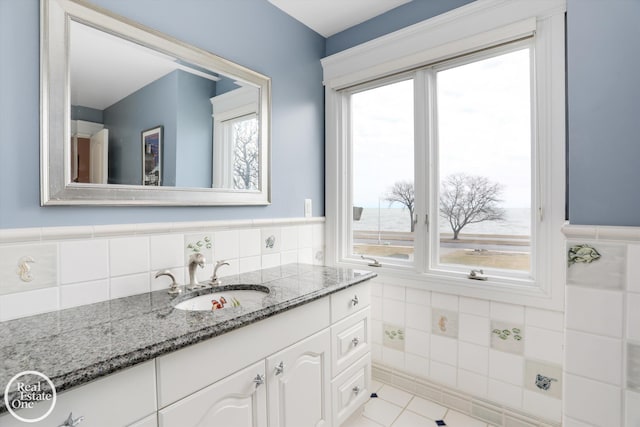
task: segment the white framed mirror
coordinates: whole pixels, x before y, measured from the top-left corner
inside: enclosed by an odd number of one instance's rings
[[[268,77],[80,0],[41,0],[41,205],[93,204],[102,205],[265,205],[270,203],[270,98],[271,82]]]

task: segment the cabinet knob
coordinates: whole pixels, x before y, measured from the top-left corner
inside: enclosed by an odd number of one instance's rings
[[[354,295],[353,299],[351,301],[352,305],[355,306],[359,304],[359,300],[357,295]]]
[[[59,426],[57,427],[75,427],[79,425],[84,419],[83,415],[77,418],[73,418],[73,414],[71,413],[70,413],[67,419]]]
[[[265,379],[264,375],[258,374],[257,374],[253,381],[255,384],[256,388],[263,384]]]
[[[282,360],[275,368],[275,375],[279,375],[283,373],[284,371],[285,366]]]
[[[352,390],[355,395],[358,395],[359,394],[361,390],[360,386],[357,385],[353,387]]]
[[[355,337],[352,339],[352,343],[354,347],[358,346],[360,342],[360,338],[359,337]]]

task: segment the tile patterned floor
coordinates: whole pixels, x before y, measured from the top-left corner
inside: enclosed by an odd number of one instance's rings
[[[366,403],[362,412],[351,417],[342,427],[438,427],[436,420],[444,420],[446,427],[493,427],[484,422],[447,408],[436,403],[411,394],[392,386],[372,380],[372,390],[377,394],[379,398],[372,398]]]

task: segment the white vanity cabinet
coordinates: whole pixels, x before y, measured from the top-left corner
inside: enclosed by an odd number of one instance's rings
[[[269,411],[269,426],[305,426],[326,427],[331,425],[331,397],[330,382],[331,378],[330,351],[330,331],[326,329],[267,358],[267,376]]]
[[[157,358],[159,417],[160,427],[189,427],[213,425],[228,426],[256,426],[283,427],[337,427],[366,401],[370,392],[371,371],[370,285],[365,282],[312,302],[223,335]],[[266,418],[238,415],[237,422],[216,422],[226,418],[225,405],[233,406],[234,399],[240,399],[238,412],[247,414],[250,400],[256,413],[263,413],[262,392],[259,387],[251,397],[246,392],[234,392],[237,380],[240,388],[255,376],[260,364],[264,364],[266,387]],[[212,419],[210,425],[204,420]]]
[[[164,409],[160,410],[158,415],[160,427],[200,427],[217,426],[250,427],[267,427],[267,404],[264,361],[252,365],[189,396]]]
[[[77,427],[203,427],[214,426],[237,427],[338,427],[367,400],[370,388],[371,372],[370,285],[365,282],[237,329],[172,352],[60,394],[54,412],[43,421],[32,425],[55,426],[62,425],[70,413],[85,418]],[[0,416],[0,425],[8,427],[25,426],[7,413]]]
[[[32,426],[57,427],[64,424],[71,412],[74,418],[84,417],[83,421],[79,423],[78,427],[90,426],[95,427],[137,426],[151,427],[158,426],[155,421],[156,405],[155,362],[152,360],[58,394],[56,404],[50,415],[43,420],[36,423],[26,423],[18,420],[8,413],[3,414],[0,418],[0,427],[19,427]]]

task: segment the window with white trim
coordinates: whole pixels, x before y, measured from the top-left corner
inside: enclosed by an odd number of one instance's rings
[[[415,261],[414,246],[427,247],[427,270],[468,273],[476,269],[479,279],[489,275],[531,278],[531,263],[536,243],[531,231],[540,217],[532,215],[535,180],[532,173],[535,160],[532,134],[531,59],[533,51],[531,43],[520,41],[417,70],[406,76],[372,82],[344,90],[344,96],[349,99],[349,135],[353,154],[347,171],[352,177],[352,199],[353,203],[351,255],[373,257],[387,264],[410,265]],[[422,197],[427,208],[425,218],[418,218],[416,208]],[[414,133],[414,121],[426,123],[423,132]],[[420,176],[414,174],[414,159],[419,159]],[[414,80],[420,80],[418,87],[427,89],[417,92],[414,88]],[[416,226],[422,220],[424,227]]]
[[[564,5],[562,1],[507,3],[489,0],[468,6],[457,21],[455,11],[445,18],[451,30],[443,33],[440,21],[426,22],[422,32],[415,28],[323,60],[327,100],[327,262],[331,264],[364,264],[362,257],[377,259],[384,266],[380,270],[446,285],[474,286],[550,298],[554,273],[563,271],[561,227],[564,219]],[[438,32],[442,39],[431,38],[431,32]],[[492,26],[491,15],[501,24]],[[504,22],[512,14],[514,22]]]

